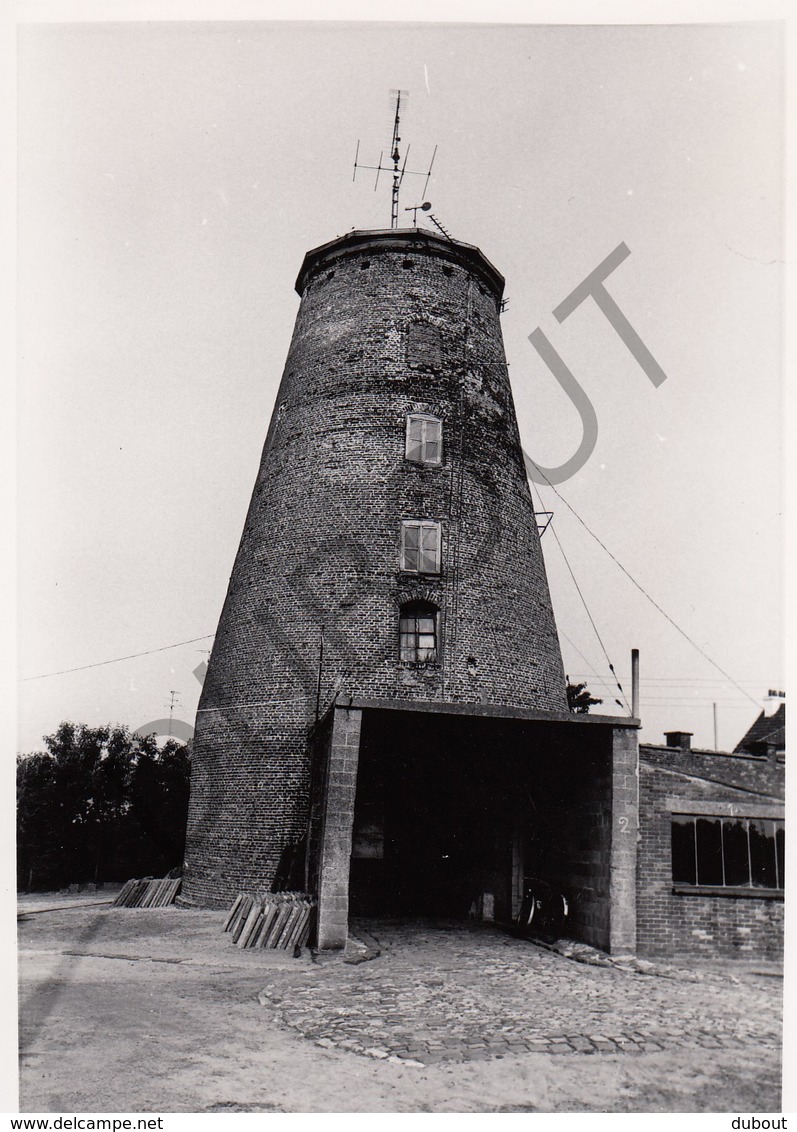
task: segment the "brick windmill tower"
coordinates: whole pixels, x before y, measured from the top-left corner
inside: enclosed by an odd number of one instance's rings
[[[344,918],[350,883],[355,906],[423,910],[456,889],[461,911],[488,882],[498,905],[514,903],[510,843],[495,846],[519,778],[506,759],[527,741],[497,734],[500,718],[566,719],[565,679],[532,501],[527,482],[499,324],[504,279],[478,248],[420,227],[398,228],[398,96],[394,134],[391,228],[349,233],[307,253],[296,281],[300,307],[200,701],[195,738],[184,884],[185,900],[204,905],[228,904],[237,891],[284,884],[317,890],[336,924]],[[497,853],[507,882],[490,879]],[[458,861],[455,878],[436,867],[441,861]]]

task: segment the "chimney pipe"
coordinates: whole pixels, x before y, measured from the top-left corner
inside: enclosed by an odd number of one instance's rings
[[[666,746],[687,751],[691,749],[691,741],[693,733],[680,731],[669,731],[665,733]]]
[[[632,716],[639,719],[639,649],[634,648],[631,653],[632,671]]]

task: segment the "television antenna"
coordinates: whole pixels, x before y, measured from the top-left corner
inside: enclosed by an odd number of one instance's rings
[[[401,142],[400,129],[401,114],[408,101],[408,92],[404,90],[391,90],[391,97],[395,97],[395,107],[393,132],[390,149],[389,161],[383,165],[384,150],[380,152],[379,161],[377,167],[358,162],[360,142],[358,138],[353,173],[353,182],[356,178],[357,169],[368,169],[376,172],[374,191],[378,188],[380,172],[392,173],[391,204],[391,229],[398,228],[399,198],[402,181],[405,175],[425,176],[425,180],[421,197],[425,195],[437,150],[435,146],[427,172],[406,169],[410,145],[408,145],[402,162],[400,147]]]
[[[168,735],[171,736],[172,732],[173,714],[177,695],[179,695],[179,691],[175,690],[170,690],[169,721]]]
[[[452,240],[453,238],[449,232],[437,218],[430,211],[429,218],[432,222],[447,239]]]
[[[404,211],[413,212],[413,226],[417,228],[417,211],[429,211],[432,207],[430,202],[426,201],[419,205],[413,206],[405,207]]]
[[[404,211],[413,212],[413,225],[417,227],[417,211],[427,212],[429,219],[435,226],[448,240],[452,241],[453,237],[451,235],[441,222],[430,210],[432,206],[430,202],[426,201],[419,205],[406,207]]]

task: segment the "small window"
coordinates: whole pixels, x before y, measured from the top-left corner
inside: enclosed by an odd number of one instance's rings
[[[440,573],[441,552],[440,523],[418,520],[411,520],[402,522],[401,570],[416,573]]]
[[[672,880],[677,884],[697,887],[766,889],[780,891],[784,886],[784,821],[775,819],[710,817],[673,814],[672,819]]]
[[[428,602],[410,602],[401,607],[399,627],[400,637],[400,660],[405,663],[427,663],[437,660],[438,608]]]
[[[407,417],[405,457],[408,461],[421,464],[440,465],[442,456],[442,422],[437,418],[421,414],[412,414]]]

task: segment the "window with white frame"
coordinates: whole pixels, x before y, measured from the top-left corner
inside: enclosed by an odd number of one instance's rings
[[[406,421],[406,433],[405,458],[409,461],[420,464],[440,465],[442,457],[442,421],[438,418],[425,414],[409,414]]]
[[[441,565],[441,532],[439,523],[422,520],[408,520],[402,522],[401,537],[401,569],[408,572],[419,573],[440,573]]]
[[[679,885],[718,888],[740,888],[782,890],[784,883],[784,854],[785,834],[784,821],[779,819],[707,816],[683,814],[672,814],[671,854],[673,883]]]
[[[405,663],[427,663],[437,660],[438,610],[432,603],[421,601],[412,601],[401,606],[399,623],[400,643],[400,660]]]

